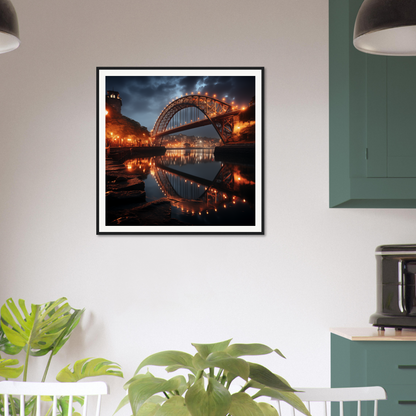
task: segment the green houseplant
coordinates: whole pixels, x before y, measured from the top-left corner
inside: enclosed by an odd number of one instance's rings
[[[283,400],[307,416],[311,415],[287,381],[261,365],[244,360],[241,356],[252,356],[268,354],[274,352],[284,358],[279,350],[270,348],[262,344],[230,344],[231,340],[212,344],[192,344],[198,352],[194,355],[179,351],[164,351],[149,356],[141,362],[134,375],[124,386],[128,393],[117,408],[116,412],[129,402],[134,416],[278,416],[277,410],[269,404],[255,400],[263,396]],[[188,372],[187,379],[182,374],[169,379],[157,378],[150,373],[140,374],[141,369],[149,365],[166,367],[168,373],[180,370]],[[231,385],[238,379],[245,384],[237,391],[232,394]]]
[[[8,379],[17,379],[22,375],[22,381],[28,381],[28,373],[30,358],[49,355],[41,380],[45,382],[52,359],[66,343],[77,326],[85,309],[75,309],[71,307],[65,298],[39,305],[33,304],[27,309],[25,300],[20,299],[17,304],[10,297],[0,309],[0,352],[12,356],[24,352],[24,364],[20,365],[19,360],[15,358],[3,358],[0,354],[0,378]],[[109,375],[123,377],[120,366],[114,362],[101,358],[86,358],[75,362],[71,370],[70,365],[61,370],[56,377],[57,381],[64,382],[75,382],[87,377]],[[59,401],[58,405],[62,416],[66,416],[68,409],[67,400],[64,396]],[[35,399],[31,397],[25,405],[25,414],[27,415],[34,409]],[[13,399],[10,411],[13,416],[19,414],[19,404],[18,399]],[[82,405],[84,400],[76,397],[76,401]],[[0,415],[4,410],[0,398]]]

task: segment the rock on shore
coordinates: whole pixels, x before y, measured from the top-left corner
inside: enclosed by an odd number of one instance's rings
[[[114,212],[107,212],[107,225],[171,225],[177,222],[171,218],[171,203],[166,197],[158,200],[154,201],[129,209],[113,211]]]

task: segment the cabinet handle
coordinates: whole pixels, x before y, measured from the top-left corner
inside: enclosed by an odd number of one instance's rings
[[[416,369],[416,365],[398,365],[398,368],[401,369]]]
[[[403,405],[416,405],[416,401],[398,401],[398,404]]]

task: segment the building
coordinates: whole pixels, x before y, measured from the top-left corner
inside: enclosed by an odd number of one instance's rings
[[[111,112],[114,111],[120,114],[121,114],[122,98],[121,100],[119,92],[115,91],[107,91],[106,98],[106,107],[107,111]]]

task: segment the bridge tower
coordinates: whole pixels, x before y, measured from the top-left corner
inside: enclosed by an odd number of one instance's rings
[[[115,113],[121,114],[122,99],[120,97],[119,92],[115,91],[107,91],[106,98],[106,109],[112,112],[117,112]]]

